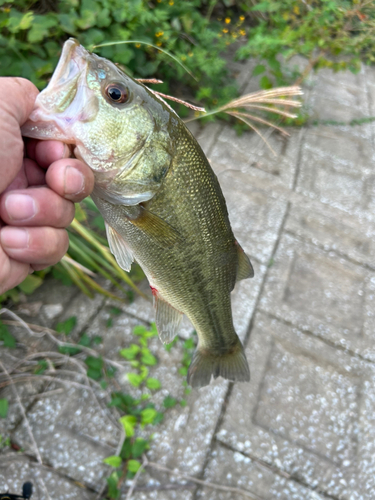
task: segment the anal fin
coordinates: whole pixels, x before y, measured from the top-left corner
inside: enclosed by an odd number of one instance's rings
[[[125,241],[119,233],[112,228],[109,224],[105,223],[107,237],[110,249],[113,255],[114,255],[119,266],[126,271],[130,271],[132,263],[134,260],[133,254],[127,246]]]
[[[238,266],[236,280],[237,281],[244,279],[250,278],[254,277],[254,270],[251,263],[249,258],[245,253],[241,246],[236,241],[237,245],[238,261]]]
[[[166,301],[164,300],[155,288],[152,288],[152,291],[154,299],[154,306],[156,313],[155,321],[159,336],[162,343],[167,344],[171,342],[177,334],[178,330],[183,314],[172,306]]]

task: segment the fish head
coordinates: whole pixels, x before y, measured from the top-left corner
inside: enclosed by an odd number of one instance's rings
[[[125,73],[110,61],[88,51],[73,38],[65,42],[59,62],[48,85],[37,97],[35,107],[22,129],[23,136],[41,139],[54,139],[75,145],[74,154],[92,168],[95,174],[97,191],[111,201],[120,203],[135,204],[151,198],[159,188],[171,162],[173,143],[171,136],[171,121],[178,119],[170,109],[148,89]]]

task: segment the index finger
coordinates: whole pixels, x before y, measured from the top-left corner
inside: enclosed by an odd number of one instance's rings
[[[20,128],[27,119],[33,108],[38,91],[36,87],[29,81],[22,78],[4,77],[0,79],[0,194],[11,183],[18,173],[22,165],[24,147],[22,138]]]

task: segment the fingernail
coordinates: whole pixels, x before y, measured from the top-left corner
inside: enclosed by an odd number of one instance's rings
[[[27,230],[21,228],[17,228],[9,226],[7,226],[1,230],[1,242],[4,247],[18,249],[25,248],[29,247],[28,246],[29,235]]]
[[[76,195],[83,191],[85,182],[84,178],[80,171],[70,166],[67,166],[65,172],[65,194],[70,195]]]
[[[17,221],[26,221],[32,218],[37,212],[37,208],[34,199],[28,195],[22,194],[11,194],[6,197],[5,206],[8,215],[12,220]]]

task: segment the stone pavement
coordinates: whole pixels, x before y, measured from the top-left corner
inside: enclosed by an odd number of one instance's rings
[[[257,135],[247,131],[239,138],[231,128],[220,123],[201,128],[196,121],[191,127],[215,169],[226,198],[234,232],[255,267],[255,278],[240,282],[233,293],[233,309],[236,329],[246,348],[252,376],[250,384],[233,384],[219,379],[203,389],[191,391],[185,407],[177,406],[167,412],[163,423],[156,427],[148,460],[216,485],[237,487],[250,492],[249,498],[268,500],[369,500],[375,498],[375,181],[374,159],[375,125],[367,118],[375,116],[375,69],[366,67],[357,75],[324,71],[311,77],[305,86],[304,103],[318,124],[291,129],[288,140],[270,131],[268,140],[278,155],[274,157]],[[30,479],[36,487],[32,500],[100,499],[101,487],[112,470],[101,461],[115,452],[122,433],[100,390],[85,388],[78,373],[76,386],[31,381],[15,384],[28,417],[26,421],[10,385],[1,390],[0,397],[10,399],[9,417],[0,420],[0,434],[25,450],[25,454],[6,447],[0,456],[0,492],[8,490],[20,494],[23,482]],[[152,305],[141,298],[121,307],[121,311],[106,328],[114,303],[97,296],[92,302],[74,289],[49,280],[17,311],[26,321],[52,327],[61,320],[74,316],[79,320],[71,335],[76,341],[84,330],[90,337],[104,336],[97,352],[120,363],[119,350],[132,342],[132,327],[153,321]],[[225,500],[246,498],[239,493],[220,491],[162,471],[148,468],[140,476],[132,497],[137,500],[154,499]],[[185,393],[178,371],[183,353],[182,339],[167,353],[155,337],[150,348],[160,362],[149,371],[163,383],[154,400],[158,408],[168,393],[180,399]],[[52,351],[56,348],[48,337],[32,337],[23,327],[12,328],[18,342],[17,350],[1,349],[0,360],[9,371],[18,359],[37,351]],[[252,62],[231,64],[244,93],[258,89],[257,79],[251,77]],[[188,338],[193,328],[184,320],[180,339]],[[43,465],[37,463],[30,433],[35,439]],[[125,500],[130,482],[124,484],[121,496]],[[117,383],[130,389],[123,376]]]

